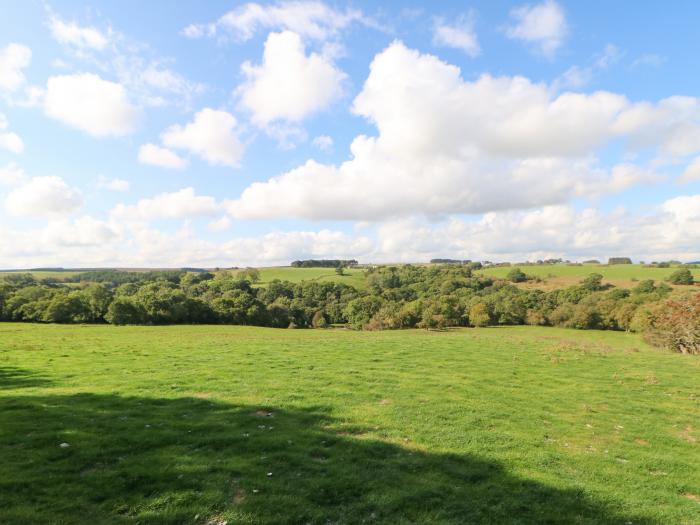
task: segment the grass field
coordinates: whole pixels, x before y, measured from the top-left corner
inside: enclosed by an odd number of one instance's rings
[[[700,359],[650,350],[635,336],[622,333],[523,327],[429,331],[359,332],[340,330],[282,330],[226,326],[124,327],[12,324],[0,324],[0,524],[38,523],[243,524],[576,523],[700,524]]]
[[[638,264],[630,265],[608,265],[592,264],[576,265],[558,264],[556,265],[521,265],[517,266],[528,275],[545,279],[549,287],[568,286],[576,283],[592,273],[598,273],[604,276],[604,282],[623,287],[633,287],[638,280],[652,279],[661,283],[679,268],[675,267],[667,268],[649,268]],[[495,267],[483,269],[479,273],[493,277],[504,278],[516,265],[509,267]],[[691,269],[696,281],[700,281],[700,269]],[[542,287],[541,283],[529,285],[533,287]]]
[[[259,284],[264,285],[275,279],[297,283],[304,281],[330,282],[341,282],[362,290],[367,286],[363,269],[344,268],[345,275],[341,276],[335,273],[335,268],[305,268],[283,267],[268,267],[259,269],[261,276],[261,280]]]

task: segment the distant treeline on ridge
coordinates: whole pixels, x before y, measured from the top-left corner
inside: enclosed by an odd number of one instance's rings
[[[354,266],[358,265],[358,261],[353,259],[349,260],[331,259],[322,259],[320,260],[311,259],[307,260],[296,260],[291,263],[291,267],[300,267],[304,268],[317,267],[337,268]]]

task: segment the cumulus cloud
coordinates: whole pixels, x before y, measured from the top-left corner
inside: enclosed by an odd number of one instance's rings
[[[239,139],[238,135],[237,120],[233,115],[225,111],[205,108],[195,114],[194,120],[184,126],[178,125],[173,125],[164,132],[161,137],[163,144],[170,148],[182,149],[199,156],[210,164],[237,167],[244,151],[244,146]],[[162,161],[163,152],[159,153]]]
[[[58,42],[65,45],[70,45],[80,49],[87,49],[99,51],[103,50],[109,43],[109,37],[96,28],[87,26],[81,26],[75,22],[68,22],[61,20],[57,15],[52,15],[49,20],[49,27],[52,37]]]
[[[32,55],[31,49],[26,46],[15,43],[10,43],[5,47],[0,49],[0,90],[8,92],[13,92],[25,84],[26,80],[23,71],[30,63]]]
[[[175,192],[162,193],[152,198],[141,199],[134,205],[119,204],[110,212],[113,217],[125,220],[138,221],[147,221],[155,219],[180,219],[201,216],[213,216],[220,210],[220,206],[213,197],[196,195],[194,188],[188,187]]]
[[[4,114],[0,113],[0,148],[16,154],[21,153],[24,149],[24,144],[20,136],[13,132],[7,131],[9,124]]]
[[[533,83],[522,77],[492,77],[486,74],[471,82],[462,80],[459,69],[429,55],[423,55],[397,42],[375,57],[363,89],[354,101],[353,111],[377,126],[378,137],[357,136],[351,146],[352,159],[336,166],[311,161],[265,182],[256,182],[245,189],[240,198],[229,203],[230,214],[242,218],[299,217],[310,219],[376,220],[419,213],[434,215],[457,213],[480,213],[502,209],[525,208],[561,203],[578,196],[595,195],[628,187],[634,182],[648,182],[653,176],[623,165],[608,171],[597,166],[594,151],[616,137],[644,132],[647,121],[641,120],[634,126],[625,115],[636,107],[623,96],[603,91],[590,94],[565,93],[555,96],[548,85]],[[656,138],[663,146],[665,135]]]
[[[83,73],[70,75],[53,76],[48,79],[44,107],[45,113],[50,117],[97,137],[126,135],[132,132],[138,120],[138,110],[131,105],[124,87],[117,83],[105,80],[92,73]]]
[[[33,177],[26,183],[12,190],[5,199],[5,208],[10,215],[28,217],[52,216],[70,213],[80,208],[83,203],[82,195],[79,189],[68,186],[64,180],[55,176]]]
[[[306,38],[322,41],[335,36],[343,29],[355,22],[371,25],[376,25],[364,16],[360,10],[353,9],[337,10],[320,1],[301,1],[283,2],[267,5],[251,2],[243,4],[226,13],[215,22],[207,24],[191,24],[182,31],[183,35],[189,38],[213,37],[222,33],[230,35],[236,40],[243,41],[251,39],[258,31],[273,29],[290,30]]]
[[[0,228],[0,235],[9,242],[0,244],[0,266],[38,266],[61,263],[65,265],[90,263],[103,266],[192,266],[266,265],[285,264],[297,258],[356,258],[365,262],[420,262],[436,257],[454,257],[473,260],[516,261],[563,257],[580,260],[613,256],[629,256],[642,260],[664,259],[695,260],[700,258],[700,195],[689,195],[666,200],[645,214],[633,213],[620,208],[606,213],[592,208],[579,209],[566,205],[545,206],[534,210],[491,212],[472,219],[454,217],[437,223],[415,216],[381,223],[375,228],[366,226],[351,234],[331,229],[275,231],[260,235],[228,237],[223,241],[209,241],[201,238],[187,219],[174,231],[161,231],[147,224],[116,217],[106,221],[85,217],[71,221],[53,219],[45,229],[21,234]]]
[[[173,151],[169,149],[153,144],[149,143],[141,146],[138,153],[138,159],[140,163],[162,167],[176,169],[184,169],[188,164],[187,160],[182,158]]]
[[[314,113],[327,107],[342,94],[342,84],[346,77],[344,73],[335,67],[331,60],[316,53],[306,55],[304,46],[299,35],[289,31],[279,33],[271,33],[266,40],[262,64],[256,66],[247,61],[241,66],[246,80],[237,90],[242,106],[251,112],[253,122],[262,128],[277,120],[297,122]]]
[[[226,230],[230,228],[231,222],[229,218],[225,216],[220,218],[209,222],[207,226],[207,230],[214,232],[221,232]]]
[[[700,99],[695,97],[681,96],[674,96],[663,99],[655,104],[648,102],[639,102],[629,107],[619,118],[614,128],[619,134],[628,135],[632,145],[639,148],[659,145],[663,153],[674,156],[683,156],[690,155],[700,150]]]
[[[470,12],[469,14],[458,17],[454,24],[450,24],[442,18],[435,19],[433,33],[433,44],[437,46],[451,47],[461,50],[469,56],[474,57],[479,55],[481,51],[477,36],[474,27],[474,13]]]
[[[75,247],[100,246],[119,237],[119,235],[111,225],[104,221],[99,220],[89,216],[83,216],[71,221],[62,219],[50,221],[42,231],[40,236],[42,243],[59,247]]]
[[[510,13],[511,23],[506,29],[506,34],[509,38],[523,41],[534,46],[545,56],[552,57],[561,46],[567,34],[568,30],[564,10],[553,0],[546,0],[539,4],[516,7]]]

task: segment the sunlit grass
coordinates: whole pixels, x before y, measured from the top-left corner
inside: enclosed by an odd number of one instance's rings
[[[445,331],[354,332],[342,330],[283,330],[227,326],[128,327],[1,324],[0,329],[0,495],[0,523],[386,523],[699,523],[700,505],[693,498],[700,496],[698,359],[649,349],[636,336],[620,333],[521,327]]]

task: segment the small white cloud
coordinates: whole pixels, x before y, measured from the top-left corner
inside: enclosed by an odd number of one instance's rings
[[[70,45],[80,49],[87,49],[99,51],[103,50],[109,43],[109,38],[96,28],[81,26],[74,22],[66,22],[54,15],[49,20],[49,27],[52,37],[58,42],[65,45]]]
[[[97,75],[88,73],[69,75],[53,76],[48,79],[44,107],[46,114],[50,117],[60,121],[67,125],[84,131],[93,136],[122,136],[132,132],[138,119],[138,111],[132,106],[122,85],[102,79]]]
[[[6,131],[9,125],[5,116],[0,112],[0,148],[16,154],[21,153],[24,149],[24,144],[21,138],[15,133]]]
[[[138,159],[140,163],[174,169],[184,169],[188,164],[187,160],[180,157],[173,151],[167,148],[148,143],[141,146],[138,153]]]
[[[231,222],[229,218],[225,216],[222,217],[209,223],[208,223],[207,227],[210,231],[215,232],[221,232],[229,229],[231,225]]]
[[[130,187],[130,183],[126,180],[115,178],[116,179],[111,179],[101,176],[98,181],[98,187],[104,189],[111,191],[116,191],[121,192],[128,191]]]
[[[640,67],[659,67],[666,62],[666,58],[658,54],[652,53],[644,54],[639,57],[633,61],[630,67],[633,69]]]
[[[346,78],[345,73],[335,67],[331,60],[314,52],[307,56],[300,35],[289,31],[280,33],[271,33],[266,40],[262,65],[256,65],[246,62],[241,66],[246,80],[237,90],[242,106],[251,112],[253,123],[260,127],[264,127],[277,120],[297,122],[316,112],[326,108],[342,95],[342,84]]]
[[[68,186],[62,178],[54,176],[33,177],[25,184],[15,189],[8,194],[5,201],[6,210],[11,215],[17,216],[34,217],[57,215],[73,212],[82,206],[83,202],[82,194],[78,189]]]
[[[337,10],[320,1],[315,0],[303,1],[280,2],[269,6],[251,2],[245,3],[226,13],[215,22],[208,24],[191,24],[183,29],[182,34],[188,38],[213,37],[223,32],[229,34],[238,41],[246,41],[253,37],[257,31],[267,29],[290,30],[306,38],[323,41],[335,36],[343,29],[355,21],[368,26],[376,27],[376,23],[363,15],[361,11],[355,9]]]
[[[510,13],[512,24],[506,28],[506,35],[510,38],[524,41],[535,46],[545,56],[552,57],[561,46],[568,32],[564,10],[553,0],[545,0],[544,2],[534,5],[524,5],[513,9]]]
[[[244,151],[244,147],[238,136],[237,122],[234,116],[226,111],[205,108],[195,114],[194,120],[184,126],[178,125],[171,126],[162,135],[162,141],[165,146],[172,148],[183,149],[201,157],[210,164],[237,167]]]
[[[23,71],[30,63],[32,55],[31,49],[26,46],[15,43],[11,43],[5,47],[0,49],[0,90],[8,92],[14,92],[24,84],[26,80]]]
[[[469,56],[474,57],[479,55],[481,51],[477,36],[474,27],[474,22],[475,16],[473,11],[466,15],[463,15],[457,18],[454,24],[447,23],[442,17],[435,20],[433,31],[433,44],[437,46],[451,47],[461,50]]]
[[[329,136],[325,135],[321,135],[314,138],[312,142],[313,145],[322,151],[326,151],[332,148],[334,143],[333,139]]]

